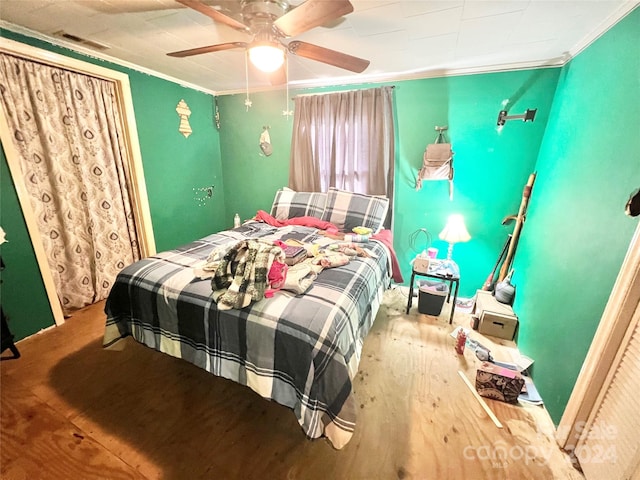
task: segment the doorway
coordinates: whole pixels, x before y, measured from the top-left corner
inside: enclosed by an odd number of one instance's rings
[[[29,61],[107,81],[113,85],[113,99],[119,113],[118,126],[122,134],[121,144],[124,172],[127,177],[127,191],[132,209],[131,214],[134,224],[135,235],[141,256],[148,256],[156,253],[145,186],[130,89],[127,75],[101,67],[9,40],[0,38],[0,52]],[[39,266],[55,322],[58,325],[64,322],[64,316],[54,278],[55,273],[50,267],[42,236],[21,169],[19,154],[14,144],[4,108],[0,108],[0,134],[11,176],[16,188],[20,205]]]
[[[579,464],[588,479],[606,478],[640,478],[640,450],[637,446],[637,433],[640,426],[640,415],[637,408],[637,387],[640,377],[640,223],[633,237],[577,381],[557,430],[557,441],[562,448],[570,452]]]

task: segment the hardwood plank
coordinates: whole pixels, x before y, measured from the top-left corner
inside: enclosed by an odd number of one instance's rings
[[[463,478],[486,479],[581,479],[581,475],[570,466],[566,456],[555,446],[553,425],[544,408],[508,405],[497,401],[486,400],[506,428],[497,429],[457,374],[462,369],[473,382],[478,361],[469,350],[462,357],[454,352],[447,307],[439,318],[418,314],[416,309],[404,316],[406,297],[398,290],[387,292],[384,304],[365,344],[354,388],[359,407],[357,428],[351,442],[341,451],[334,450],[326,440],[307,440],[290,409],[263,399],[249,389],[210,374],[190,364],[152,350],[128,338],[118,344],[118,352],[100,347],[105,318],[100,305],[85,310],[54,330],[19,343],[22,360],[1,363],[3,386],[10,378],[23,378],[31,395],[40,398],[47,411],[85,438],[94,439],[123,466],[123,476],[132,470],[149,479],[252,479],[275,478],[306,479],[456,479]],[[510,360],[510,343],[486,339],[481,340],[501,359]],[[2,464],[16,465],[18,452],[14,448],[2,455]],[[37,469],[46,457],[38,455],[24,461]],[[23,411],[13,415],[16,426],[30,421]],[[454,323],[468,323],[468,315],[456,312]],[[78,465],[63,458],[61,462],[72,472]],[[43,424],[41,431],[58,432],[56,425]],[[70,477],[85,478],[80,468]]]
[[[8,376],[3,376],[1,401],[0,468],[0,476],[4,479],[55,479],[72,478],[95,479],[140,479],[145,478],[134,469],[118,458],[114,456],[95,440],[66,420],[13,379]]]

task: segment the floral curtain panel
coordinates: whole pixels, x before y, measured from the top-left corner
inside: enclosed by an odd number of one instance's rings
[[[126,151],[122,143],[121,124],[114,83],[0,53],[0,96],[16,148],[20,155],[21,169],[36,217],[63,310],[67,313],[106,298],[116,274],[125,266],[140,258],[135,224],[127,187],[129,180],[125,161]]]

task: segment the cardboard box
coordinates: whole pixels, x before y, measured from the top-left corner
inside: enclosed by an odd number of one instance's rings
[[[485,361],[477,370],[476,381],[476,389],[481,396],[498,400],[510,403],[516,403],[524,385],[524,380],[519,372],[493,364]]]
[[[413,269],[415,272],[427,274],[428,273],[429,267],[430,262],[429,257],[423,257],[419,256],[414,259],[413,264]]]
[[[480,316],[478,328],[479,333],[509,340],[513,340],[518,326],[518,317],[514,314],[506,314],[484,310]]]
[[[473,328],[484,334],[506,339],[511,340],[513,339],[517,330],[518,323],[518,319],[510,305],[503,304],[497,301],[491,292],[478,290],[476,294],[476,302],[474,308],[474,316],[478,319],[477,324],[473,323]]]

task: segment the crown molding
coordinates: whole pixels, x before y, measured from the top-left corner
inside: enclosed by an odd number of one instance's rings
[[[289,89],[304,89],[343,86],[378,83],[390,83],[400,81],[414,80],[479,74],[496,73],[511,71],[526,70],[537,68],[553,68],[562,67],[568,60],[567,55],[550,60],[545,60],[504,64],[477,67],[453,68],[434,68],[409,72],[398,72],[381,74],[361,75],[353,77],[333,77],[329,79],[316,79],[305,81],[295,81],[289,82]],[[261,87],[251,87],[249,94],[262,92],[284,90],[286,86],[263,86]],[[246,93],[246,89],[234,89],[217,91],[217,96],[241,94]]]

